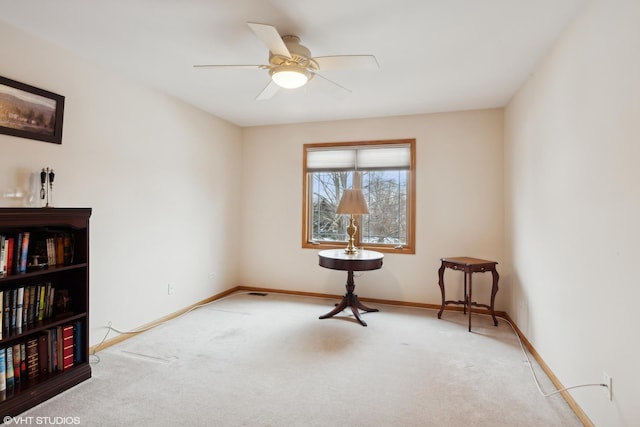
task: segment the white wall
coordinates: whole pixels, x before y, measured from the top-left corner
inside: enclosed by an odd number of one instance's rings
[[[237,213],[239,206],[241,132],[239,128],[169,97],[142,87],[73,56],[69,53],[0,23],[0,54],[3,76],[64,95],[66,100],[62,145],[0,135],[0,192],[17,187],[29,191],[30,174],[48,166],[56,171],[54,190],[55,207],[93,207],[91,222],[91,290],[91,345],[103,339],[107,322],[120,329],[134,328],[237,285],[237,246],[233,237],[238,228]],[[0,198],[0,206],[25,205],[26,201]],[[175,293],[169,297],[166,290],[169,282],[175,283]]]
[[[386,254],[383,269],[365,273],[356,278],[356,291],[360,296],[413,302],[440,304],[437,272],[442,256],[473,256],[499,261],[499,271],[504,260],[503,211],[503,110],[484,110],[451,113],[248,128],[243,130],[243,231],[240,281],[242,285],[342,295],[346,278],[345,272],[324,269],[318,266],[317,250],[301,248],[302,170],[303,144],[313,142],[332,142],[405,138],[416,138],[417,187],[416,192],[416,255]],[[485,291],[488,300],[491,278],[479,275],[473,279],[478,296]],[[461,284],[462,275],[452,271],[445,276],[448,290],[453,292],[456,283]],[[504,285],[497,298],[496,307],[503,310],[507,291]]]
[[[640,4],[637,0],[603,0],[596,2],[569,28],[548,57],[508,106],[505,117],[507,253],[511,255],[513,294],[507,310],[537,350],[565,386],[602,381],[603,370],[613,376],[613,402],[609,402],[600,388],[581,388],[570,392],[597,426],[640,426],[640,407],[637,402],[640,373],[638,368],[637,309],[640,293],[637,268],[640,251],[640,170],[637,165],[640,154]]]

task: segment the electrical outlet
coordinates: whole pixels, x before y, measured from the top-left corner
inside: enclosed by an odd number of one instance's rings
[[[603,388],[605,393],[608,397],[611,402],[612,398],[612,377],[607,373],[603,371],[603,384],[606,386]]]
[[[167,293],[168,295],[172,295],[174,292],[174,283],[170,282],[167,286]]]
[[[215,272],[209,272],[208,274],[208,278],[210,279],[214,279],[215,277]]]

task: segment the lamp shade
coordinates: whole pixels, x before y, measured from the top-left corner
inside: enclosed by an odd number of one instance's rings
[[[294,89],[303,86],[309,79],[309,74],[307,70],[299,66],[289,65],[281,65],[272,69],[270,73],[273,81],[279,86],[288,89]]]
[[[367,205],[365,199],[364,195],[361,189],[344,189],[340,202],[337,208],[336,213],[341,214],[367,214],[369,213]]]

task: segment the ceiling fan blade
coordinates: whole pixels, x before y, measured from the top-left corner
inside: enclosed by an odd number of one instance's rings
[[[315,72],[314,77],[315,85],[318,87],[320,92],[327,94],[334,97],[338,99],[343,99],[348,96],[351,92],[350,90],[327,78]]]
[[[200,64],[196,65],[193,65],[194,68],[268,68],[268,66],[264,65],[239,65],[241,64],[236,65],[226,64],[228,65],[208,64]]]
[[[271,79],[269,83],[255,99],[259,101],[263,100],[267,100],[271,98],[278,92],[279,88],[279,86],[272,80]]]
[[[266,24],[248,23],[248,25],[263,42],[268,47],[270,52],[276,55],[282,56],[287,58],[291,58],[291,55],[282,38],[275,27]]]
[[[318,63],[320,70],[324,71],[328,70],[347,69],[370,70],[376,70],[380,68],[374,55],[338,55],[334,56],[315,57],[314,60]]]

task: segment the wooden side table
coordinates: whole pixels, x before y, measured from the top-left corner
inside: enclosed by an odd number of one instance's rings
[[[319,252],[319,265],[325,268],[347,271],[346,293],[341,301],[333,310],[326,314],[319,317],[321,319],[330,318],[348,308],[350,308],[356,319],[363,326],[367,326],[367,323],[361,319],[359,309],[368,312],[377,312],[379,309],[367,307],[359,301],[358,297],[354,292],[355,288],[354,275],[354,271],[363,271],[381,269],[384,255],[379,252],[367,250],[360,250],[355,254],[345,254],[344,249],[339,250],[327,250]]]
[[[498,285],[499,275],[496,269],[498,262],[468,257],[454,257],[450,258],[441,258],[442,264],[438,271],[439,277],[439,285],[442,297],[442,304],[437,316],[440,319],[446,305],[451,304],[463,305],[463,312],[466,314],[467,307],[469,311],[469,323],[468,330],[471,331],[471,306],[482,307],[489,309],[493,319],[494,327],[498,325],[494,310],[494,305],[495,297],[498,291]],[[472,300],[472,273],[483,273],[488,271],[492,271],[493,279],[491,294],[490,305],[477,303]],[[464,300],[445,300],[444,273],[446,268],[462,271],[464,272]]]

